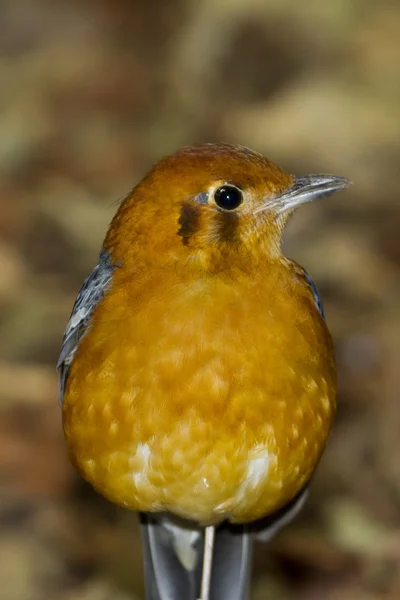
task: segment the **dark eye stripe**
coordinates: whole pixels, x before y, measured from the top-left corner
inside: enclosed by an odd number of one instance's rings
[[[178,222],[180,226],[177,233],[182,237],[182,241],[184,245],[188,245],[190,239],[193,234],[199,229],[200,223],[201,210],[199,206],[189,201],[182,203],[180,212],[180,216]]]
[[[218,224],[218,239],[223,242],[233,243],[237,242],[239,238],[238,233],[238,229],[240,222],[240,218],[238,214],[234,212],[219,212],[215,214]]]

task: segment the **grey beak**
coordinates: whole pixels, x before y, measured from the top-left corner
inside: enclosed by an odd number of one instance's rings
[[[280,212],[285,212],[300,205],[323,197],[328,196],[349,186],[351,182],[344,177],[328,175],[309,175],[305,176],[295,177],[293,186],[285,193],[277,199],[280,206]]]

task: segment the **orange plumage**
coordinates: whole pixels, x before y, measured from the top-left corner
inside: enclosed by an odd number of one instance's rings
[[[283,229],[295,206],[318,195],[311,183],[300,190],[300,182],[255,152],[219,143],[187,148],[159,162],[123,202],[107,233],[103,249],[114,269],[102,295],[93,306],[68,366],[63,403],[64,432],[70,455],[83,477],[112,502],[140,511],[166,511],[207,525],[221,521],[250,522],[277,510],[293,498],[307,483],[319,460],[327,440],[335,410],[336,376],[332,342],[304,269],[282,255],[280,245]],[[332,178],[329,190],[326,176],[319,195],[330,193],[348,184],[343,178]],[[220,197],[239,206],[217,205]]]

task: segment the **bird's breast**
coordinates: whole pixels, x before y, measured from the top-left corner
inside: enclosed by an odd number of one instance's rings
[[[293,497],[309,479],[323,450],[333,417],[335,398],[335,372],[330,337],[306,290],[294,280],[269,276],[271,282],[248,279],[212,277],[190,281],[156,278],[116,284],[96,310],[91,328],[83,339],[72,364],[64,401],[64,425],[68,446],[77,465],[87,479],[112,501],[139,510],[168,510],[184,517],[204,522],[212,522],[227,518],[238,521],[254,520],[277,509]]]

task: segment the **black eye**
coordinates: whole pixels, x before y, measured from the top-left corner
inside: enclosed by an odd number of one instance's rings
[[[243,201],[243,195],[241,190],[234,186],[230,185],[225,185],[216,189],[214,193],[214,200],[217,206],[225,210],[233,210],[237,208]]]

